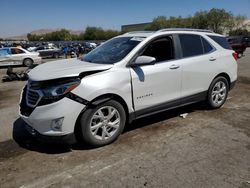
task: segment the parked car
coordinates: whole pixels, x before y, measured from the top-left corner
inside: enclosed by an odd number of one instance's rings
[[[17,65],[21,65],[28,66],[28,67],[33,65],[33,63],[41,63],[41,58],[37,52],[30,52],[26,50],[21,48],[11,47],[7,47],[5,48],[0,48],[0,66],[6,66]]]
[[[213,109],[220,108],[225,102],[229,91],[234,85],[237,78],[237,55],[232,49],[224,36],[209,31],[190,29],[166,29],[155,32],[131,32],[114,38],[101,45],[80,59],[61,60],[40,65],[29,71],[29,80],[22,93],[20,108],[20,115],[25,122],[27,129],[33,136],[44,139],[60,139],[69,141],[73,138],[97,147],[112,143],[123,131],[125,124],[137,119],[166,110],[206,100],[208,106]]]
[[[246,36],[243,37],[243,42],[244,40],[248,48],[249,46],[250,48],[250,37]]]
[[[240,36],[231,36],[227,38],[227,39],[231,46],[234,51],[237,52],[239,58],[240,57],[241,57],[246,49],[248,45],[248,41],[249,42],[246,37]]]
[[[53,46],[41,46],[39,47],[38,47],[34,49],[32,50],[39,53],[42,58],[59,58],[62,54],[63,56],[63,50],[55,47]]]

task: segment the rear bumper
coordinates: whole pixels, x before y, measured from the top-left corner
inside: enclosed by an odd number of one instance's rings
[[[35,57],[37,58],[33,58],[34,63],[36,64],[40,64],[42,62],[42,58],[40,57]]]

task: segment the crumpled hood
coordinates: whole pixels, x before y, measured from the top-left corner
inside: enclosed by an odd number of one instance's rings
[[[45,63],[40,65],[31,70],[28,74],[30,79],[35,81],[39,81],[48,80],[66,77],[71,77],[78,76],[80,73],[92,71],[100,71],[109,69],[114,65],[112,64],[99,64],[84,62],[80,60],[76,59],[63,59],[65,60],[61,60]]]

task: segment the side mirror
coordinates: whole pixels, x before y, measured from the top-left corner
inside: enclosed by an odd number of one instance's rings
[[[156,60],[154,57],[148,56],[139,56],[139,58],[138,56],[132,65],[136,66],[147,65],[151,65],[155,64]]]

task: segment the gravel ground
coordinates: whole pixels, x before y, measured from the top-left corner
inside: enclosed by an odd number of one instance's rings
[[[125,131],[115,143],[98,149],[90,149],[86,146],[72,145],[68,146],[64,145],[43,144],[35,141],[24,131],[22,121],[17,114],[19,93],[24,84],[23,82],[0,83],[0,187],[129,187],[222,187],[229,188],[238,187],[245,188],[250,187],[250,73],[250,49],[248,49],[244,57],[239,60],[239,80],[230,94],[226,103],[220,110],[208,110],[200,104],[193,105],[155,115],[136,121],[127,127]],[[189,113],[186,118],[179,117],[183,113]],[[0,70],[0,77],[4,71]],[[15,140],[12,139],[12,133]]]

